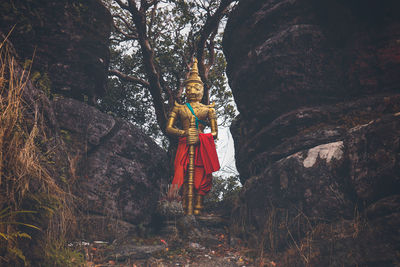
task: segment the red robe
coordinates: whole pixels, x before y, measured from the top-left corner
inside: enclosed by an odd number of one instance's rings
[[[199,194],[204,195],[208,193],[211,189],[212,183],[212,172],[218,171],[220,168],[213,137],[210,133],[206,134],[200,133],[199,136],[200,144],[195,146],[195,163],[194,184],[195,188]],[[172,183],[180,188],[183,184],[185,175],[187,172],[187,167],[189,160],[188,153],[189,147],[186,142],[186,137],[179,138],[179,142],[174,164],[175,170],[174,177]]]

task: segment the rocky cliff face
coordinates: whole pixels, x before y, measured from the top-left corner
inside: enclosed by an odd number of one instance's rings
[[[100,0],[80,1],[1,1],[0,12],[2,19],[0,23],[0,32],[7,34],[14,24],[16,25],[9,38],[18,55],[20,64],[28,63],[34,54],[33,65],[28,88],[25,93],[28,105],[34,105],[40,97],[42,105],[37,109],[44,115],[47,134],[46,150],[54,156],[49,160],[55,181],[71,190],[74,201],[74,207],[79,224],[80,236],[89,239],[115,238],[126,235],[130,231],[143,231],[137,227],[152,223],[159,197],[164,192],[169,173],[169,161],[166,153],[141,131],[129,123],[101,112],[95,108],[84,103],[85,97],[91,105],[96,95],[101,95],[106,85],[109,56],[108,41],[111,25],[111,16]]]
[[[66,143],[69,164],[72,178],[74,182],[74,192],[78,199],[81,216],[82,233],[85,238],[114,238],[124,236],[130,231],[135,231],[137,226],[151,224],[161,195],[167,189],[169,162],[167,155],[153,140],[131,124],[122,120],[103,113],[95,108],[76,100],[66,98],[54,101],[54,109],[63,139]]]
[[[241,1],[228,22],[223,43],[228,63],[228,77],[240,114],[231,129],[234,135],[237,165],[244,187],[234,213],[234,228],[253,242],[253,246],[263,247],[280,255],[280,261],[283,266],[300,266],[307,264],[314,266],[349,266],[357,264],[365,266],[392,266],[396,261],[396,253],[399,249],[398,231],[400,224],[398,187],[400,183],[400,137],[400,47],[399,43],[400,19],[395,13],[400,5],[394,0],[379,4],[372,1],[315,1],[309,0],[287,1],[251,1]]]
[[[74,0],[70,1],[64,0],[60,1],[30,0],[7,0],[0,3],[0,28],[6,35],[12,28],[13,30],[9,38],[15,47],[23,61],[33,60],[33,69],[32,73],[37,85],[49,95],[56,93],[82,100],[87,97],[89,102],[93,103],[95,97],[104,93],[107,79],[107,73],[109,57],[108,40],[111,28],[111,16],[99,0],[79,1]]]

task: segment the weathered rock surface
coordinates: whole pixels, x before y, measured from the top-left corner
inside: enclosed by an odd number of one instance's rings
[[[400,18],[393,12],[399,8],[397,0],[378,4],[372,1],[265,1],[251,0],[241,2],[228,21],[223,44],[228,64],[228,77],[240,114],[231,128],[235,141],[236,161],[244,188],[234,211],[232,228],[246,237],[253,246],[263,247],[279,254],[282,266],[343,266],[359,265],[372,266],[393,266],[397,260],[399,219],[398,190],[400,183],[400,61],[400,49],[398,38],[400,31]]]
[[[167,155],[148,137],[129,123],[102,113],[93,107],[86,105],[83,101],[93,104],[96,96],[101,95],[105,90],[109,57],[109,38],[111,27],[111,16],[100,0],[78,1],[74,0],[50,1],[41,0],[37,1],[7,0],[0,3],[0,31],[6,34],[15,26],[9,37],[18,55],[21,65],[30,61],[34,55],[29,87],[25,93],[29,103],[38,104],[45,103],[38,108],[46,119],[46,125],[49,150],[56,155],[51,161],[54,174],[58,176],[56,180],[67,187],[71,186],[71,190],[76,200],[80,230],[85,238],[102,238],[109,239],[124,235],[131,231],[140,232],[147,231],[142,226],[150,223],[163,187],[168,180],[169,170]],[[39,94],[43,102],[34,103]]]
[[[77,193],[81,201],[80,208],[84,214],[101,215],[106,222],[108,218],[120,219],[133,225],[150,224],[157,206],[157,202],[168,181],[169,168],[167,154],[153,140],[131,124],[103,113],[95,108],[73,99],[64,98],[54,101],[54,108],[57,120],[65,141],[68,143],[71,164],[76,167],[75,174]],[[121,228],[126,235],[125,228]]]
[[[80,1],[74,0],[70,1],[64,0],[51,1],[41,0],[8,0],[0,2],[0,29],[6,34],[15,26],[9,38],[15,47],[22,60],[33,60],[34,66],[32,72],[39,88],[49,93],[55,93],[67,95],[74,98],[82,100],[87,96],[89,102],[93,102],[95,96],[101,95],[105,91],[109,58],[108,39],[111,29],[111,17],[108,11],[99,0]]]

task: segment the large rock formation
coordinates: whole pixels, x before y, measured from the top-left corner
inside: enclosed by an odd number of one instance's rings
[[[349,266],[357,264],[365,266],[392,266],[396,260],[396,253],[399,249],[400,209],[399,203],[400,167],[400,75],[400,47],[398,37],[400,33],[400,18],[396,14],[400,4],[396,1],[378,3],[371,1],[317,1],[309,0],[269,1],[250,0],[240,2],[228,21],[223,44],[228,64],[228,77],[240,114],[231,129],[234,135],[237,165],[244,187],[234,213],[234,229],[259,245],[281,255],[279,262],[285,266],[300,266],[307,264],[314,266]]]
[[[80,237],[91,239],[112,238],[124,235],[133,230],[143,231],[143,227],[151,223],[159,197],[164,192],[169,173],[169,161],[166,153],[153,141],[130,123],[103,113],[83,102],[94,104],[95,97],[103,93],[106,85],[109,56],[108,44],[111,26],[111,16],[100,0],[79,1],[75,0],[49,1],[38,1],[9,0],[0,2],[0,30],[6,35],[15,26],[8,38],[15,48],[19,63],[28,67],[34,54],[29,86],[25,93],[28,105],[39,105],[34,101],[41,98],[40,113],[44,115],[48,142],[46,150],[53,157],[49,160],[55,181],[70,189],[75,201],[75,215],[79,220]]]
[[[94,108],[76,100],[66,98],[54,101],[54,109],[64,141],[66,142],[72,174],[75,185],[75,194],[78,198],[79,208],[82,212],[82,229],[86,238],[114,238],[135,230],[135,226],[142,225],[147,225],[151,223],[161,194],[166,192],[166,185],[168,178],[169,161],[166,153],[149,137],[130,123],[103,113]]]
[[[13,29],[9,38],[15,47],[23,61],[33,60],[33,77],[39,87],[48,94],[58,93],[82,100],[87,97],[89,102],[93,103],[95,97],[103,94],[106,86],[109,57],[108,40],[111,29],[111,16],[106,8],[97,0],[82,1],[74,0],[49,1],[45,0],[8,0],[0,2],[0,29],[6,34]]]

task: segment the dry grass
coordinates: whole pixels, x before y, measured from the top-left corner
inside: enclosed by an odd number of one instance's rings
[[[247,222],[245,217],[249,217],[249,213],[245,207],[241,207],[240,217],[238,218],[237,223],[233,225],[233,232],[236,234],[241,234],[251,247],[256,248],[253,254],[248,256],[255,258],[259,265],[256,266],[270,266],[265,262],[285,261],[281,251],[287,251],[291,259],[296,259],[296,266],[309,266],[313,258],[319,253],[315,246],[316,236],[319,236],[321,229],[300,209],[292,206],[292,213],[286,208],[277,208],[270,202],[265,208],[262,218],[262,224],[257,228],[253,227],[254,222]]]
[[[293,237],[292,233],[290,229],[290,225],[286,224],[287,231],[290,238],[296,250],[306,266],[309,264],[313,254],[313,247],[314,235],[317,230],[313,225],[308,217],[301,210],[297,209],[298,215],[293,219],[292,223],[301,224],[302,228],[306,227],[305,235],[301,241],[297,241],[297,239]]]
[[[8,264],[22,262],[26,265],[30,263],[24,256],[25,252],[22,245],[21,238],[31,238],[31,234],[23,233],[27,231],[45,238],[59,237],[67,230],[66,219],[72,214],[66,203],[68,196],[62,188],[56,183],[46,165],[44,154],[40,147],[40,142],[46,142],[43,126],[43,118],[39,111],[38,105],[24,101],[24,91],[28,84],[29,69],[21,69],[12,54],[11,49],[5,40],[0,45],[0,109],[1,113],[0,122],[0,211],[4,211],[4,216],[0,217],[0,263],[7,262]],[[25,203],[32,200],[32,196],[36,196],[39,210],[25,210]],[[43,225],[34,219],[34,213],[43,213],[44,209],[49,215],[47,221],[42,220]],[[45,202],[46,198],[58,204],[51,205]],[[32,229],[42,227],[42,232]],[[23,212],[30,212],[29,216],[24,216]],[[33,225],[30,229],[26,229],[26,225]],[[45,196],[42,200],[37,196]],[[32,204],[30,208],[36,206]]]

